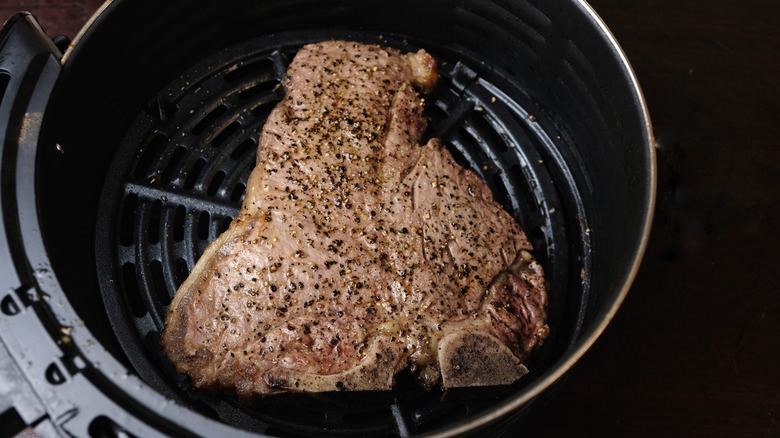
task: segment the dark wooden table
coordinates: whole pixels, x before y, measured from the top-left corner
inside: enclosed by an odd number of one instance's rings
[[[604,335],[578,365],[556,397],[540,408],[529,424],[529,434],[549,436],[725,436],[780,437],[780,257],[777,252],[780,239],[780,0],[651,0],[592,0],[592,4],[615,34],[633,64],[648,101],[658,143],[659,195],[652,237],[640,271],[626,302]],[[4,0],[0,5],[0,19],[22,8],[34,12],[49,34],[74,35],[101,0]]]

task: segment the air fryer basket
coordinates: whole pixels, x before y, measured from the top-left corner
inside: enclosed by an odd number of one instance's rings
[[[253,432],[287,435],[399,435],[500,430],[525,411],[531,400],[561,376],[596,338],[623,298],[641,257],[653,202],[654,167],[647,114],[633,75],[611,36],[583,1],[448,1],[380,3],[355,1],[114,1],[83,31],[66,57],[44,124],[42,146],[38,153],[36,179],[41,228],[53,273],[91,336],[73,339],[79,348],[93,336],[115,359],[82,347],[86,361],[106,373],[126,368],[141,376],[144,401],[166,396],[187,408],[176,410],[178,427],[202,434],[219,422]],[[509,387],[426,393],[401,374],[397,390],[385,393],[292,394],[266,398],[249,407],[227,396],[194,390],[185,377],[178,375],[160,350],[159,335],[168,302],[208,243],[224,230],[241,205],[263,121],[284,91],[278,86],[287,64],[304,43],[335,38],[382,44],[410,51],[423,46],[440,61],[442,77],[439,92],[428,101],[429,135],[443,138],[459,162],[480,174],[503,205],[518,218],[531,239],[551,283],[550,338],[530,361],[531,373]],[[123,385],[101,380],[130,399]]]

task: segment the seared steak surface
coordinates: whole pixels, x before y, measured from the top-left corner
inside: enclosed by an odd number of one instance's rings
[[[532,349],[546,336],[546,293],[542,270],[529,253],[532,247],[515,220],[494,201],[488,187],[473,173],[460,167],[437,139],[421,144],[426,124],[424,102],[415,90],[432,92],[437,81],[436,63],[424,50],[409,55],[377,46],[332,40],[303,47],[290,65],[285,79],[286,96],[272,112],[261,134],[256,166],[250,177],[242,209],[227,231],[210,245],[171,301],[161,345],[179,371],[189,375],[196,386],[233,389],[246,396],[284,391],[380,390],[392,388],[394,375],[409,365],[425,387],[441,381],[444,388],[511,383],[528,371],[522,364]]]

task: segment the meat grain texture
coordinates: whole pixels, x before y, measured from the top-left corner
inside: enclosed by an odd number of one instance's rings
[[[210,245],[173,298],[162,335],[162,346],[179,371],[189,375],[196,387],[232,389],[244,397],[287,391],[390,390],[396,374],[408,366],[423,386],[463,387],[512,383],[528,371],[522,363],[546,335],[547,294],[542,269],[530,255],[531,245],[514,219],[493,198],[488,188],[475,174],[460,167],[437,138],[421,144],[425,128],[424,101],[416,90],[429,94],[437,84],[436,62],[423,50],[408,54],[377,46],[343,41],[332,41],[304,46],[291,63],[284,81],[286,96],[270,115],[260,137],[256,166],[251,174],[241,212],[226,231]]]

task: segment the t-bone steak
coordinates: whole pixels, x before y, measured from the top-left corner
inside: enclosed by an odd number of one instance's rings
[[[405,55],[394,49],[343,41],[330,41],[304,46],[291,62],[284,80],[286,95],[271,113],[260,136],[255,167],[250,175],[242,208],[227,230],[209,246],[171,301],[161,344],[178,371],[190,376],[195,386],[233,390],[243,397],[287,391],[390,390],[397,372],[409,367],[423,386],[459,387],[510,384],[528,372],[523,362],[546,335],[547,292],[542,269],[530,254],[532,246],[515,219],[493,200],[490,190],[476,174],[459,166],[438,138],[422,144],[426,123],[422,94],[434,91],[438,77],[435,60],[423,50]]]

